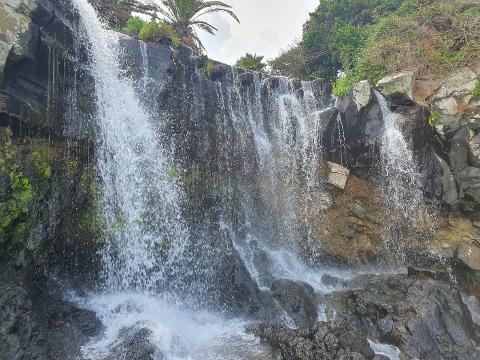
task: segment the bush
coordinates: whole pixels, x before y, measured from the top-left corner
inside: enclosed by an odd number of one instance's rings
[[[129,19],[128,18],[125,29],[128,32],[134,33],[137,35],[147,23],[147,22],[137,17],[133,17]]]
[[[303,38],[297,48],[289,50],[288,56],[295,55],[294,63],[283,54],[271,63],[278,63],[278,68],[286,74],[298,72],[297,64],[304,64],[300,73],[303,78],[321,77],[336,83],[336,91],[343,93],[357,81],[366,79],[374,83],[387,74],[407,69],[415,69],[422,77],[442,77],[457,69],[480,61],[480,5],[470,1],[467,6],[464,0],[322,0],[316,11],[312,13],[304,28]],[[350,81],[337,79],[339,71],[345,72]],[[292,66],[293,71],[285,70],[285,66]]]
[[[136,34],[140,40],[145,41],[154,41],[162,39],[169,39],[172,43],[172,47],[177,47],[180,42],[180,38],[176,33],[172,25],[165,22],[159,23],[152,21],[148,22],[141,19],[137,17],[133,17],[128,20],[125,29],[127,31]]]
[[[352,78],[347,75],[344,76],[339,78],[338,78],[333,85],[332,91],[335,96],[343,97],[348,95],[350,91],[354,84],[354,82]]]

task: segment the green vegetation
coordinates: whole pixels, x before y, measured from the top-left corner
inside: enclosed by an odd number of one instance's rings
[[[432,111],[429,116],[428,121],[430,125],[430,126],[434,126],[441,125],[441,120],[440,115],[438,112],[434,111]]]
[[[127,32],[131,32],[136,34],[137,35],[142,29],[146,24],[147,22],[142,19],[138,17],[133,17],[128,19],[126,25],[125,29]]]
[[[334,95],[341,97],[348,95],[349,92],[352,86],[354,85],[351,80],[352,79],[347,76],[343,76],[338,78],[333,85],[332,91]]]
[[[246,53],[246,55],[237,60],[236,65],[237,67],[249,70],[256,71],[261,71],[265,68],[266,64],[262,62],[264,58],[263,56],[259,56],[255,54]]]
[[[129,10],[145,14],[151,17],[153,22],[166,23],[172,27],[174,33],[178,35],[178,40],[186,45],[199,52],[203,51],[204,47],[196,32],[198,29],[203,30],[213,35],[219,30],[203,19],[205,15],[217,13],[224,13],[232,17],[239,22],[239,20],[232,10],[232,6],[220,1],[192,0],[156,0],[148,4],[144,4],[135,0],[125,0],[126,6]],[[142,32],[139,30],[140,22],[137,20],[131,20],[127,21],[127,31],[135,31]],[[150,38],[150,35],[155,31],[151,30],[145,30],[145,38]],[[170,34],[170,29],[164,28],[161,30],[166,31]]]
[[[358,81],[366,79],[374,83],[387,74],[406,69],[416,70],[420,75],[433,77],[442,76],[453,70],[480,60],[480,4],[459,0],[324,0],[306,23],[302,40],[270,63],[273,72],[308,79],[320,77],[336,82],[335,87],[336,94],[344,94]],[[339,72],[345,72],[345,77],[337,80]]]
[[[478,80],[477,80],[474,90],[472,92],[472,96],[476,99],[480,100],[480,79]]]
[[[201,74],[206,78],[208,79],[210,78],[217,67],[218,66],[215,62],[210,59],[206,58],[206,61],[204,66],[201,70]]]
[[[172,25],[165,22],[161,22],[159,23],[153,20],[148,22],[136,17],[128,19],[125,29],[128,32],[135,34],[140,40],[145,41],[157,41],[161,39],[168,39],[172,42],[172,46],[175,48],[179,45],[180,41],[179,37],[176,33]]]
[[[84,233],[92,237],[95,237],[102,233],[102,229],[104,228],[105,221],[98,211],[98,203],[100,195],[100,191],[98,187],[97,180],[94,171],[89,168],[85,168],[81,176],[79,183],[79,192],[87,194],[87,203],[81,210],[76,224],[78,229]]]
[[[7,181],[9,190],[7,194],[3,194],[3,199],[0,200],[0,238],[3,238],[5,233],[14,223],[20,217],[28,213],[30,205],[34,197],[34,191],[31,183],[29,179],[22,170],[15,159],[16,153],[12,144],[9,140],[0,147],[0,176],[5,177],[3,181]]]

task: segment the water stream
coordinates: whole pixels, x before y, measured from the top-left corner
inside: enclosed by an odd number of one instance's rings
[[[97,154],[105,244],[101,253],[104,271],[100,291],[85,297],[70,296],[80,305],[96,312],[104,325],[104,333],[82,348],[85,359],[107,359],[136,331],[145,331],[157,359],[269,359],[269,351],[243,329],[248,320],[227,318],[207,309],[200,294],[208,289],[208,280],[219,275],[209,252],[211,244],[197,234],[193,236],[181,210],[185,195],[178,181],[175,159],[161,139],[162,121],[141,99],[151,81],[146,44],[140,44],[144,77],[141,89],[137,89],[121,67],[120,34],[106,29],[87,0],[72,0],[80,16],[79,41],[89,50],[90,70],[95,80],[97,116]],[[332,291],[320,281],[325,273],[348,279],[352,273],[315,269],[304,261],[311,234],[309,215],[319,211],[324,186],[319,167],[322,162],[322,138],[331,109],[330,104],[314,91],[312,83],[294,81],[284,78],[266,78],[255,72],[248,87],[242,81],[246,80],[231,67],[227,81],[215,82],[217,102],[221,110],[216,117],[216,128],[227,140],[222,144],[226,160],[218,165],[223,181],[229,185],[235,201],[226,195],[222,200],[218,228],[228,239],[259,289],[267,290],[274,279],[283,278],[310,283],[318,293]],[[400,132],[396,130],[395,120],[379,97],[384,114],[386,127],[382,153],[385,157],[385,171],[391,182],[386,188],[388,194],[402,210],[409,211],[421,194],[417,186],[412,156]],[[407,196],[398,183],[410,188]],[[221,247],[215,254],[223,256]]]

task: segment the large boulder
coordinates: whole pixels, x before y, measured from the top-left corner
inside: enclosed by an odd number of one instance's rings
[[[453,171],[457,172],[463,170],[469,166],[469,145],[473,135],[475,133],[466,126],[462,126],[455,134],[452,139],[450,145],[449,161]]]
[[[327,182],[335,187],[344,190],[350,173],[350,170],[346,168],[341,165],[331,162],[328,162],[329,172]]]
[[[408,105],[413,104],[413,92],[415,77],[415,73],[410,71],[403,71],[384,78],[378,81],[376,87],[380,93],[392,103],[398,105]]]
[[[451,97],[463,97],[470,94],[475,87],[476,82],[477,78],[477,74],[469,68],[463,68],[458,71],[445,80],[442,86],[437,90],[433,96],[433,100],[443,99]]]
[[[308,283],[298,282],[286,279],[278,279],[273,282],[270,289],[273,297],[288,314],[294,322],[296,326],[302,327],[311,325],[315,323],[317,319],[317,308],[315,298],[314,290]]]
[[[356,84],[352,89],[352,93],[353,99],[357,106],[357,110],[360,111],[366,107],[369,104],[373,97],[372,96],[372,91],[369,83],[367,80],[363,80]]]
[[[384,339],[399,348],[407,358],[430,359],[480,359],[480,353],[477,349],[479,340],[471,314],[467,307],[463,302],[460,292],[448,283],[419,277],[408,277],[404,275],[380,276],[364,275],[352,279],[347,285],[353,290],[348,290],[342,293],[334,293],[328,301],[327,313],[335,313],[335,321],[348,324],[359,332],[366,334],[371,339]]]
[[[456,174],[458,180],[461,186],[464,197],[467,196],[476,202],[480,202],[480,168],[474,167],[467,167],[461,171]]]
[[[470,141],[469,146],[469,156],[470,164],[475,167],[480,167],[480,134],[475,135]]]
[[[323,323],[318,323],[311,327],[300,329],[291,329],[282,325],[262,324],[251,326],[246,330],[257,336],[272,347],[277,354],[276,359],[295,360],[315,360],[319,359],[326,360],[359,360],[374,359],[375,355],[365,336],[346,326]]]
[[[463,264],[469,268],[476,271],[480,271],[480,248],[473,244],[461,244],[457,250],[457,259]]]

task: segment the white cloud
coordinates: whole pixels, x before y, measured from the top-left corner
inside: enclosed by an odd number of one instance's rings
[[[213,36],[203,32],[199,34],[206,48],[210,58],[231,64],[247,52],[263,55],[267,58],[273,58],[277,56],[281,49],[285,49],[297,38],[301,36],[303,25],[308,18],[309,13],[314,11],[320,0],[226,0],[226,2],[234,7],[234,11],[240,19],[241,23],[237,23],[229,16],[217,14],[209,17],[208,21],[219,29],[218,34]]]

